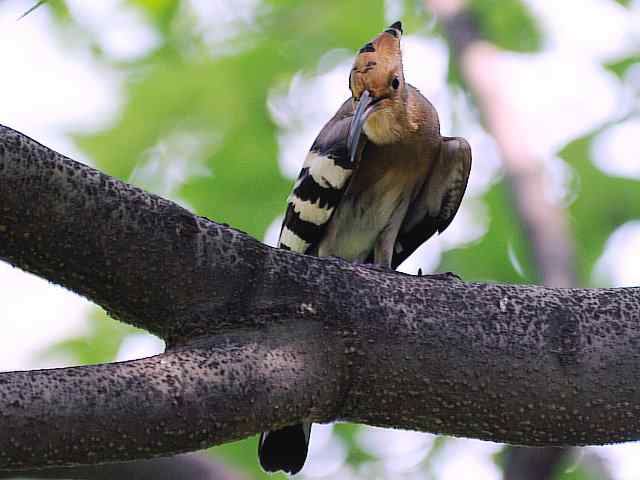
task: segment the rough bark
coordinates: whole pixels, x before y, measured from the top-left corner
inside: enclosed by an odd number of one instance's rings
[[[0,258],[89,297],[118,318],[157,333],[168,341],[167,354],[123,363],[0,374],[0,470],[142,458],[191,451],[306,419],[321,423],[337,419],[529,445],[576,445],[610,443],[640,438],[640,392],[636,387],[640,369],[640,289],[563,289],[534,286],[465,283],[451,275],[417,277],[331,258],[318,258],[270,248],[240,232],[193,214],[171,203],[62,156],[8,128],[0,126]]]
[[[69,467],[55,467],[33,471],[0,471],[0,479],[16,479],[27,478],[32,480],[39,479],[108,480],[120,479],[135,480],[246,480],[245,476],[231,472],[221,465],[203,455],[193,454],[187,454],[164,458],[158,458],[128,462],[117,462],[106,464],[73,466]]]

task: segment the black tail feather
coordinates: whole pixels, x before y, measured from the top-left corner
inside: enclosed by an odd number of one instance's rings
[[[310,424],[298,424],[296,425],[288,426],[278,430],[262,433],[258,445],[258,451],[260,463],[263,469],[268,472],[275,472],[282,470],[292,475],[298,473],[302,468],[305,462],[307,456],[310,433]]]

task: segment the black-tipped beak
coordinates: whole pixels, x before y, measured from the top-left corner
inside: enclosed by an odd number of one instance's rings
[[[362,128],[371,111],[366,109],[371,105],[372,101],[373,100],[368,90],[364,90],[360,97],[355,111],[352,120],[349,131],[347,145],[351,163],[354,163],[356,153]]]

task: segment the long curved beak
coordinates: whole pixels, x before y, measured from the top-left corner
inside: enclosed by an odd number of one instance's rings
[[[372,102],[372,98],[368,90],[364,90],[361,95],[354,113],[350,127],[347,142],[347,146],[350,157],[350,162],[354,163],[356,153],[362,128],[371,111],[366,109]]]

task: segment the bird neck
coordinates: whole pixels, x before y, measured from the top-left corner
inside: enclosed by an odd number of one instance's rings
[[[400,142],[408,135],[410,128],[408,117],[408,111],[406,107],[407,103],[401,96],[398,100],[371,114],[363,126],[363,130],[368,139],[372,142],[378,145],[386,145]]]

